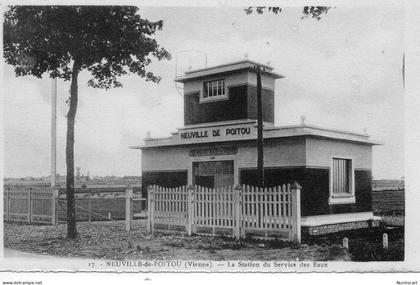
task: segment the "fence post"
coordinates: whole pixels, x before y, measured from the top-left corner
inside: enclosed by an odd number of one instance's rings
[[[128,185],[126,190],[125,197],[125,227],[126,231],[130,231],[131,227],[132,218],[133,212],[132,206],[133,190],[131,186],[129,185]]]
[[[148,216],[147,225],[147,229],[149,233],[152,233],[154,229],[154,196],[153,198],[154,192],[154,187],[151,185],[149,185],[148,188],[148,200],[147,209],[148,207],[147,213],[148,211],[147,218]]]
[[[193,231],[194,215],[194,186],[190,185],[187,188],[188,195],[187,202],[187,227],[186,229],[189,236],[191,235]]]
[[[388,235],[389,234],[385,233],[383,235],[383,248],[386,250],[388,250]]]
[[[292,197],[292,237],[294,242],[300,243],[301,241],[301,211],[300,194],[301,186],[296,182],[295,181],[291,187]]]
[[[344,238],[343,239],[343,246],[347,251],[349,248],[349,241],[347,237],[346,237]]]
[[[142,213],[143,209],[143,202],[142,197],[143,199],[142,194],[142,190],[141,188],[137,196],[138,200],[139,202],[140,200],[139,207],[139,213]],[[133,212],[134,210],[134,206],[132,203],[133,207]]]
[[[4,205],[3,205],[6,211],[5,217],[5,221],[9,221],[9,192],[10,192],[8,187],[4,187],[4,192],[3,192],[5,201]]]
[[[56,214],[57,209],[56,204],[57,206],[57,201],[59,192],[58,188],[55,186],[53,186],[52,189],[52,224],[55,225],[57,224],[57,212]]]
[[[90,192],[88,198],[88,221],[90,225],[91,221],[91,211],[92,209],[91,204],[92,196],[92,192]]]
[[[234,189],[235,190],[234,194],[235,216],[235,229],[234,236],[235,234],[235,239],[240,239],[242,236],[241,232],[242,230],[242,206],[242,200],[242,188],[240,185],[236,185]]]
[[[32,190],[31,187],[29,187],[27,188],[28,192],[28,222],[31,223],[32,221],[31,219],[32,217],[31,213],[32,214],[31,195]]]

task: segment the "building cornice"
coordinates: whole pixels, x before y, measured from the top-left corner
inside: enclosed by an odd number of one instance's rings
[[[130,147],[133,149],[138,149],[159,147],[197,144],[222,143],[245,141],[252,141],[257,139],[257,129],[255,120],[241,120],[237,121],[231,121],[220,123],[204,124],[188,126],[183,128],[179,128],[177,132],[172,133],[170,137],[160,138],[147,138],[144,145]],[[268,140],[284,138],[301,137],[309,137],[323,139],[356,143],[370,145],[380,145],[381,143],[370,139],[368,134],[327,128],[323,128],[318,126],[304,124],[288,126],[271,126],[267,123],[264,128],[264,139]]]
[[[255,66],[259,66],[262,67],[262,74],[272,77],[275,79],[283,78],[286,76],[272,72],[273,68],[267,65],[256,62],[249,60],[243,60],[239,61],[215,66],[206,68],[193,70],[185,72],[185,75],[177,77],[175,80],[175,82],[183,83],[201,78],[210,76],[218,74],[225,74],[235,72],[243,70],[255,71]]]

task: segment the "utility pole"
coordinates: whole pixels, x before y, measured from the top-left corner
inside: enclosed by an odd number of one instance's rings
[[[260,187],[264,188],[264,148],[263,127],[263,121],[262,106],[262,102],[261,71],[261,66],[258,65],[257,67],[257,157],[258,179],[258,183]]]
[[[56,122],[57,100],[57,80],[55,77],[52,81],[51,105],[51,180],[50,178],[51,183],[51,187],[57,186],[56,185]]]

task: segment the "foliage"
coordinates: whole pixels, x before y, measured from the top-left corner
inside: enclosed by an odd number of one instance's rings
[[[170,59],[170,55],[164,48],[160,47],[153,37],[156,31],[162,29],[163,21],[152,22],[142,18],[138,13],[138,8],[133,6],[11,6],[5,14],[4,29],[4,56],[7,63],[13,65],[17,76],[31,75],[41,78],[43,74],[47,73],[53,78],[61,78],[65,80],[71,80],[69,103],[69,110],[67,115],[66,162],[67,170],[66,183],[67,205],[68,237],[73,239],[77,237],[74,189],[74,126],[78,101],[78,75],[83,70],[90,72],[91,78],[87,84],[92,87],[107,89],[113,87],[122,87],[121,83],[116,79],[120,76],[130,73],[138,75],[148,81],[159,82],[161,78],[146,70],[146,66],[150,64],[153,57],[159,60]]]
[[[142,18],[138,13],[138,8],[130,6],[13,6],[5,13],[4,30],[4,56],[7,63],[15,66],[15,71],[17,76],[32,75],[40,78],[45,73],[49,73],[51,77],[70,80],[72,76],[71,63],[77,62],[81,70],[88,70],[92,76],[87,85],[99,88],[122,87],[116,77],[129,73],[133,73],[153,82],[159,82],[160,77],[146,71],[146,66],[150,64],[152,56],[159,60],[171,58],[169,53],[152,38],[156,31],[162,29],[163,21],[152,22]]]
[[[304,18],[311,17],[317,20],[320,20],[323,14],[327,14],[328,10],[332,7],[320,6],[305,6],[304,8],[303,6],[302,15],[303,13],[302,19]],[[258,14],[263,14],[266,10],[275,14],[278,14],[282,12],[283,8],[274,6],[268,6],[270,7],[262,6],[258,6],[254,7],[249,7],[245,9],[244,9],[247,15],[251,14],[255,11]]]

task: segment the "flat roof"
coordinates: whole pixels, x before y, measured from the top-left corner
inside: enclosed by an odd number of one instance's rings
[[[273,67],[266,64],[263,64],[246,59],[242,60],[224,64],[214,66],[210,67],[186,71],[185,75],[177,77],[174,82],[178,82],[182,83],[201,78],[217,74],[226,74],[231,73],[242,70],[250,70],[255,71],[255,66],[260,66],[262,69],[262,74],[270,76],[276,79],[283,78],[286,76],[273,72]]]
[[[171,146],[182,146],[196,144],[203,144],[223,142],[228,143],[228,142],[251,141],[257,139],[256,133],[256,121],[248,120],[241,121],[236,121],[226,122],[210,125],[190,126],[178,129],[178,131],[171,134],[171,136],[159,138],[154,138],[150,137],[145,139],[145,145],[129,147],[133,149],[138,149]],[[264,129],[264,139],[288,138],[305,136],[321,138],[329,140],[336,140],[361,144],[374,145],[379,145],[383,143],[370,140],[369,135],[365,133],[354,132],[320,127],[315,125],[299,124],[301,125],[279,126],[266,125]],[[249,128],[250,132],[242,136],[224,136],[210,137],[213,130],[218,130],[235,129],[238,128]],[[189,133],[195,132],[199,135],[207,131],[209,137],[197,137],[186,140],[181,138],[181,134],[186,132]]]

